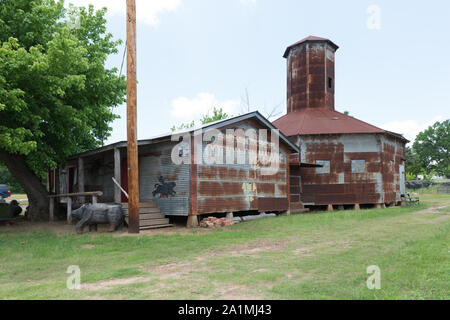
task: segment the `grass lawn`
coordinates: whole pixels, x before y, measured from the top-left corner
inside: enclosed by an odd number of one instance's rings
[[[108,234],[104,233],[76,235],[72,226],[57,225],[33,225],[0,226],[0,299],[450,299],[450,196],[421,195],[421,204],[413,207],[370,210],[325,212],[264,219],[213,230],[197,229],[193,230],[181,229],[154,231],[138,236],[130,236],[125,233]],[[377,265],[381,271],[381,290],[369,290],[366,285],[367,266]],[[81,290],[69,290],[66,286],[69,265],[78,265],[81,270]]]

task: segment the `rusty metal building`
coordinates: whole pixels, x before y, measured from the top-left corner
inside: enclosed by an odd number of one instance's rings
[[[287,60],[287,114],[272,123],[300,148],[300,158],[298,162],[316,163],[323,166],[316,168],[303,168],[295,164],[291,164],[291,190],[299,189],[300,199],[304,205],[315,206],[328,205],[329,210],[335,205],[354,205],[358,207],[363,204],[381,206],[394,204],[401,201],[401,195],[405,193],[405,145],[408,141],[402,135],[384,130],[345,114],[336,111],[334,99],[335,87],[335,54],[338,46],[328,39],[310,36],[288,47],[283,55]]]
[[[216,130],[222,135],[221,139],[225,139],[228,130],[242,131],[241,142],[236,138],[232,145],[236,149],[230,165],[226,148],[214,150],[223,156],[223,163],[206,163],[200,158],[212,150],[207,148],[216,137],[209,141],[203,137],[195,129],[177,134],[181,137],[191,137],[173,141],[172,133],[155,138],[138,142],[140,199],[141,203],[153,203],[158,212],[152,211],[147,204],[146,217],[150,211],[158,215],[158,222],[168,224],[162,220],[161,214],[168,216],[182,216],[189,217],[188,224],[195,225],[198,221],[197,216],[214,213],[229,213],[245,211],[264,212],[269,211],[281,212],[289,210],[289,160],[291,154],[298,154],[298,147],[281,133],[279,137],[279,169],[275,174],[265,175],[260,172],[265,166],[251,161],[249,148],[252,144],[261,147],[259,136],[251,136],[252,128],[257,135],[260,129],[267,129],[270,150],[271,130],[276,128],[257,111],[247,114],[209,124],[201,127],[203,134]],[[113,183],[113,177],[118,181],[123,189],[127,192],[126,142],[120,142],[72,156],[64,167],[50,173],[49,191],[58,194],[81,192],[100,191],[104,194],[98,200],[104,203],[122,203],[126,208],[127,199],[118,186]],[[155,223],[148,221],[149,227],[154,227]],[[179,162],[174,162],[174,158],[179,158]]]

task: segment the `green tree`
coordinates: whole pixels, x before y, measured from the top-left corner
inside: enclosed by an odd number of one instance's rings
[[[408,180],[410,180],[414,179],[420,174],[425,174],[425,170],[422,165],[418,155],[412,147],[406,147],[406,173]]]
[[[450,120],[446,120],[442,122],[437,122],[424,131],[418,134],[414,143],[413,148],[416,152],[421,165],[425,170],[427,174],[433,173],[433,171],[442,176],[450,177]]]
[[[218,108],[214,107],[212,111],[212,115],[208,114],[203,115],[200,120],[201,123],[204,124],[226,119],[231,118],[229,117],[231,116],[224,112],[222,108]],[[171,127],[171,131],[174,132],[179,130],[190,129],[195,127],[195,122],[193,119],[193,121],[189,123]]]
[[[112,106],[125,102],[126,83],[124,77],[119,78],[117,68],[109,69],[105,68],[105,63],[108,56],[116,53],[121,41],[114,41],[112,35],[106,32],[105,9],[95,11],[93,7],[64,9],[64,0],[0,0],[0,162],[5,164],[13,176],[26,192],[30,201],[29,217],[33,220],[48,218],[48,197],[41,178],[45,171],[65,162],[69,155],[98,147],[109,134],[111,129],[109,125],[116,117],[112,111]]]
[[[0,165],[0,184],[4,184],[8,185],[12,193],[23,193],[24,191],[22,187],[20,185],[14,178],[6,167],[2,165]]]

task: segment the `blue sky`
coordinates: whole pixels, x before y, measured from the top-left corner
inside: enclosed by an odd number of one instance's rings
[[[303,1],[299,0],[137,0],[138,22],[138,138],[143,139],[167,132],[172,125],[196,119],[214,106],[221,106],[234,116],[246,110],[245,96],[248,91],[251,110],[257,110],[266,115],[278,106],[280,116],[286,112],[286,61],[282,56],[287,46],[307,36],[312,35],[328,38],[340,46],[336,54],[336,110],[349,111],[352,116],[389,130],[404,134],[412,140],[417,133],[436,121],[450,119],[450,18],[450,1],[333,0]],[[98,7],[108,6],[108,29],[117,38],[125,39],[125,0],[71,0],[78,5],[93,4]],[[107,144],[126,139],[126,106],[120,106],[114,111],[123,117],[113,123],[113,132]],[[109,58],[108,67],[120,67],[123,47],[120,54]]]

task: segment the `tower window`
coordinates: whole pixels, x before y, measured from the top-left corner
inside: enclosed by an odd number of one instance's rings
[[[316,170],[316,174],[329,174],[330,172],[330,161],[328,160],[316,160],[316,164],[322,165],[322,167],[317,167]]]
[[[328,79],[328,86],[331,90],[333,86],[333,80],[330,76]]]

